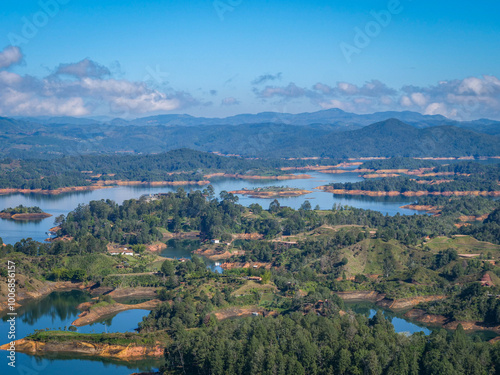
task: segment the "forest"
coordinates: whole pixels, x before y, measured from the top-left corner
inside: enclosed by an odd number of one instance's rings
[[[185,126],[174,124],[164,125],[160,122],[140,122],[133,126],[123,126],[119,124],[74,124],[68,123],[43,125],[25,121],[0,118],[3,140],[0,146],[0,155],[22,159],[32,158],[55,159],[65,155],[110,154],[120,153],[145,154],[155,154],[182,148],[187,148],[210,152],[214,151],[254,158],[319,157],[341,158],[358,157],[439,157],[500,156],[498,133],[487,134],[455,126],[438,126],[421,129],[393,118],[359,128],[347,126],[342,120],[338,125],[325,123],[325,118],[301,125],[283,123],[277,116],[278,123],[261,120],[251,123],[220,124]]]
[[[500,373],[500,347],[486,343],[474,342],[466,336],[461,328],[448,336],[445,330],[427,337],[420,333],[407,336],[395,333],[391,324],[380,313],[369,319],[362,316],[349,314],[341,316],[325,309],[321,315],[314,312],[306,314],[296,313],[276,318],[260,318],[222,321],[196,330],[177,329],[173,335],[173,339],[166,349],[165,375],[171,371],[180,374],[280,374],[286,375],[324,374],[415,375],[455,375]]]
[[[14,208],[7,208],[0,211],[0,213],[5,213],[13,215],[15,214],[36,213],[41,213],[43,212],[40,208],[36,206],[30,207],[20,205]]]
[[[431,171],[436,173],[445,172],[451,172],[453,175],[446,175],[440,183],[433,183],[436,177],[422,178],[411,176],[405,176],[382,178],[367,179],[361,182],[347,183],[334,183],[327,185],[333,189],[376,191],[387,192],[391,191],[402,192],[400,193],[417,191],[438,192],[469,191],[491,192],[500,190],[500,186],[498,182],[500,179],[500,164],[483,165],[475,162],[463,162],[444,166],[438,166]]]
[[[383,170],[392,169],[408,169],[431,168],[435,168],[442,164],[435,161],[404,157],[393,157],[393,158],[374,160],[365,161],[360,167],[362,169]]]
[[[489,327],[500,326],[500,268],[493,263],[500,261],[500,242],[498,238],[500,202],[480,197],[422,197],[415,203],[439,206],[441,215],[384,216],[379,212],[338,205],[329,210],[314,210],[307,201],[296,211],[273,200],[267,208],[254,204],[247,208],[239,204],[237,197],[223,191],[217,198],[209,185],[206,189],[186,193],[182,188],[154,199],[129,200],[120,205],[108,200],[92,201],[57,219],[60,226],[58,239],[44,244],[28,239],[0,248],[0,258],[15,261],[18,273],[26,277],[18,287],[29,288],[35,280],[86,282],[112,288],[153,287],[163,302],[139,323],[139,335],[160,334],[166,344],[164,373],[213,374],[217,373],[352,374],[482,374],[498,372],[499,347],[467,336],[461,326],[452,333],[439,329],[429,336],[396,334],[391,323],[380,314],[370,319],[349,310],[338,296],[340,292],[374,291],[390,301],[442,294],[445,298],[419,304],[416,308],[444,317],[446,323],[474,322]],[[214,245],[238,251],[224,261],[230,264],[259,262],[266,267],[230,268],[219,274],[208,269],[203,258],[195,255],[189,260],[159,260],[158,255],[147,250],[145,245],[165,241],[163,233],[177,234],[198,231],[201,243],[210,244],[209,240],[223,238],[231,244]],[[220,320],[217,316],[225,311],[249,307],[259,312],[260,317]],[[109,244],[129,246],[140,256],[128,257],[107,255]],[[465,226],[456,226],[463,216],[486,215],[482,222],[470,222]],[[234,240],[233,235],[259,233],[262,239]],[[478,282],[487,273],[496,285],[483,286]],[[476,258],[460,258],[463,251],[479,252]]]
[[[159,154],[141,155],[90,155],[61,157],[50,161],[39,159],[17,160],[8,158],[0,161],[0,188],[11,188],[51,190],[63,187],[80,186],[87,186],[98,181],[109,180],[120,180],[146,182],[161,181],[206,181],[204,174],[215,173],[224,173],[249,174],[262,176],[271,175],[282,175],[286,173],[278,169],[284,167],[299,167],[311,164],[306,160],[268,159],[249,160],[237,157],[228,157],[186,149],[179,149]],[[314,160],[315,164],[331,164],[337,162],[331,159]]]

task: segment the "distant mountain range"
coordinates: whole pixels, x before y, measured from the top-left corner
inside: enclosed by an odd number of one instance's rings
[[[130,121],[115,119],[79,119],[67,117],[49,118],[0,118],[0,156],[16,158],[51,158],[63,155],[132,153],[158,153],[180,148],[240,155],[247,157],[308,157],[317,156],[328,157],[411,156],[415,157],[436,156],[500,156],[500,123],[492,120],[478,120],[470,122],[456,122],[441,116],[426,116],[412,112],[389,112],[366,115],[356,115],[337,110],[327,110],[313,113],[305,113],[296,115],[268,113],[253,115],[242,115],[219,119],[198,118],[186,115],[167,115],[143,118]]]
[[[173,114],[145,117],[132,120],[126,120],[118,118],[98,117],[90,118],[56,117],[19,117],[15,119],[46,125],[52,124],[67,125],[88,125],[105,124],[119,126],[190,126],[213,125],[234,125],[266,123],[296,125],[309,125],[316,124],[336,126],[336,130],[346,131],[358,129],[371,124],[389,119],[394,118],[418,128],[448,125],[465,128],[484,133],[498,135],[500,134],[500,121],[484,119],[463,122],[452,120],[440,115],[423,115],[419,113],[409,111],[397,112],[393,111],[358,115],[360,114],[349,113],[339,109],[329,109],[315,112],[294,114],[274,112],[266,112],[255,114],[243,114],[222,118],[214,118],[196,117],[184,114],[183,115]]]

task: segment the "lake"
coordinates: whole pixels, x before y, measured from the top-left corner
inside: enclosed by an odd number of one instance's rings
[[[93,200],[110,199],[120,204],[125,200],[139,197],[143,195],[176,191],[177,187],[120,186],[112,188],[83,192],[54,195],[32,194],[12,194],[0,196],[0,210],[10,207],[15,207],[21,204],[25,206],[37,206],[54,217],[36,221],[16,221],[4,219],[0,219],[0,236],[6,244],[13,244],[23,238],[31,238],[38,241],[43,241],[49,237],[48,230],[54,226],[54,218],[62,214],[66,214],[76,208],[78,204],[86,204]],[[331,209],[334,204],[348,205],[360,208],[375,210],[385,214],[393,215],[397,213],[404,214],[413,214],[419,212],[400,208],[400,206],[414,202],[416,198],[406,197],[376,197],[354,196],[340,196],[313,189],[319,186],[335,182],[355,182],[364,180],[355,173],[333,174],[325,174],[313,172],[310,179],[276,181],[272,180],[241,180],[224,178],[213,180],[212,184],[217,195],[222,191],[229,191],[269,186],[287,186],[312,191],[310,194],[298,197],[277,198],[281,205],[298,209],[307,198],[313,207],[318,206],[322,209]],[[245,196],[239,196],[239,203],[247,206],[253,203],[257,203],[267,209],[272,199],[252,198]],[[183,188],[188,191],[197,189],[201,187],[187,186]]]
[[[384,317],[390,321],[394,325],[395,332],[400,333],[412,334],[418,332],[422,332],[426,335],[429,335],[432,331],[441,329],[441,326],[432,325],[428,325],[410,320],[403,316],[406,311],[393,311],[389,309],[385,309],[370,301],[345,301],[345,308],[354,311],[355,313],[364,315],[371,318],[379,311],[382,311]],[[466,334],[477,337],[484,341],[490,340],[497,336],[498,336],[494,331],[478,331],[472,332],[470,331]]]
[[[43,358],[17,353],[17,370],[8,368],[7,372],[2,372],[7,365],[3,362],[1,374],[39,374],[64,375],[70,373],[74,375],[84,375],[130,374],[134,372],[149,371],[156,369],[162,365],[162,360],[152,360],[127,362],[111,360],[106,360],[66,354],[60,354]],[[61,292],[54,292],[39,300],[27,302],[17,310],[18,314],[16,325],[16,338],[20,339],[32,333],[37,329],[63,330],[71,325],[80,312],[77,307],[80,303],[90,301],[91,297],[88,293],[80,291],[65,291]],[[82,333],[125,332],[133,332],[143,317],[150,313],[146,310],[128,310],[88,326],[78,327],[77,331]],[[9,325],[6,321],[7,317],[3,316],[0,325],[1,344],[6,344]],[[24,369],[20,372],[16,371]]]
[[[126,362],[107,359],[90,358],[79,355],[58,353],[45,358],[16,353],[18,369],[14,370],[9,368],[4,374],[18,374],[17,370],[22,368],[24,374],[38,374],[65,375],[69,372],[73,375],[87,375],[130,374],[134,372],[152,371],[162,366],[162,360],[146,360]],[[21,338],[33,333],[35,329],[63,329],[70,326],[79,313],[78,305],[91,299],[88,293],[80,291],[65,291],[63,292],[54,292],[42,299],[25,303],[22,308],[18,309],[17,338]],[[143,310],[130,310],[118,314],[99,323],[78,328],[78,332],[86,333],[117,332],[132,332],[145,315],[150,312]],[[429,329],[424,326],[415,324],[397,316],[393,313],[387,310],[383,312],[394,324],[396,332],[407,332],[411,333],[422,331],[426,334],[430,333]],[[372,317],[380,308],[369,302],[357,302],[355,303],[346,303],[346,306],[354,311]],[[0,337],[6,338],[8,326],[5,316],[1,322]],[[185,257],[186,253],[177,252],[181,256]],[[8,340],[2,339],[2,344]],[[175,247],[179,248],[179,243]]]
[[[183,258],[187,259],[191,259],[192,251],[199,249],[202,241],[195,239],[171,239],[166,242],[167,248],[162,250],[159,255],[169,258],[179,259]],[[216,262],[204,257],[202,257],[207,265],[212,271],[222,273],[223,271],[218,262]]]
[[[63,291],[53,292],[42,299],[25,302],[21,308],[17,309],[18,316],[16,324],[16,333],[18,338],[24,337],[34,332],[35,329],[40,329],[63,330],[71,325],[81,312],[76,308],[80,303],[90,301],[91,297],[88,293],[81,291],[73,290],[75,291]],[[124,311],[95,323],[87,326],[77,327],[77,331],[81,333],[94,333],[133,332],[142,318],[150,312],[146,310],[129,310]],[[2,316],[2,326],[0,330],[0,338],[6,338],[8,325],[6,322],[7,316]],[[117,300],[123,304],[127,301]]]
[[[121,186],[107,189],[50,196],[39,194],[13,194],[0,196],[0,209],[21,205],[28,206],[38,206],[54,216],[44,220],[29,222],[23,222],[0,219],[0,235],[5,243],[13,244],[21,239],[30,237],[41,242],[49,237],[48,230],[53,227],[54,217],[70,212],[79,204],[85,204],[93,200],[110,199],[118,203],[147,194],[176,191],[178,187],[167,187]],[[333,182],[354,182],[363,180],[356,173],[334,174],[308,173],[314,178],[308,179],[279,181],[219,179],[212,182],[216,192],[238,190],[277,185],[297,188],[313,191],[306,196],[278,199],[281,205],[297,209],[307,198],[314,208],[317,204],[322,209],[330,209],[334,203],[379,211],[385,214],[412,214],[416,212],[399,207],[412,202],[416,199],[403,197],[391,198],[385,197],[377,198],[365,197],[335,196],[313,188]],[[76,375],[127,374],[157,369],[163,362],[155,360],[127,362],[87,358],[73,355],[59,355],[48,358],[43,358],[17,353],[17,369],[7,368],[7,374],[18,374],[18,370],[26,374]],[[28,302],[20,310],[16,328],[18,338],[31,334],[36,329],[63,329],[70,326],[80,312],[76,308],[78,304],[89,300],[91,296],[79,290],[69,292],[55,292],[41,300]],[[81,333],[122,332],[133,331],[148,311],[142,310],[129,310],[95,324],[77,328]],[[198,240],[175,240],[167,242],[168,247],[162,253],[165,257],[190,258],[192,250],[198,247]],[[266,209],[272,200],[240,196],[240,203],[246,206],[257,202]],[[0,330],[1,343],[6,342],[8,324],[3,317]],[[210,269],[220,270],[213,262],[206,261]],[[188,186],[183,188],[188,191],[201,188]],[[404,331],[408,331],[408,326],[403,326]]]

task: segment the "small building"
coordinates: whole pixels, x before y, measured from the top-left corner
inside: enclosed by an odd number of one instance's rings
[[[216,239],[212,239],[211,242],[215,244],[219,244],[220,242],[220,240]]]
[[[496,285],[494,285],[490,276],[487,272],[481,279],[480,282],[482,286],[490,287],[494,287]]]
[[[134,252],[129,250],[125,250],[120,253],[123,255],[134,256]]]
[[[246,278],[249,280],[256,281],[262,281],[262,277],[256,276],[251,276]]]

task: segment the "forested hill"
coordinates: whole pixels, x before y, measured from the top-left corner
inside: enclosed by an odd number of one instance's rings
[[[427,156],[463,156],[474,155],[495,156],[500,153],[500,138],[450,126],[446,126],[418,129],[395,119],[391,119],[365,127],[356,131],[330,134],[320,140],[323,153],[339,156],[385,156],[389,157],[402,156],[418,157]],[[328,149],[333,146],[333,150]]]
[[[254,157],[268,158],[321,156],[337,158],[342,157],[400,156],[417,157],[437,157],[477,155],[482,156],[500,156],[500,137],[451,126],[439,126],[420,129],[392,118],[357,130],[339,131],[337,126],[315,124],[302,126],[270,123],[231,125],[210,125],[188,126],[141,125],[125,126],[106,124],[45,124],[25,123],[20,120],[0,118],[0,155],[15,158],[54,158],[62,155],[116,153],[159,153],[180,148],[185,148]]]
[[[238,157],[227,157],[204,152],[187,149],[179,149],[163,153],[150,155],[93,155],[71,156],[62,157],[49,162],[38,159],[18,160],[10,158],[0,159],[0,189],[7,188],[52,190],[64,187],[87,186],[98,181],[107,180],[137,181],[142,182],[165,181],[199,181],[206,180],[203,174],[219,173],[246,174],[262,176],[273,175],[283,175],[288,173],[280,170],[281,167],[298,167],[307,165],[310,161],[304,160],[264,159],[250,160]],[[316,160],[314,164],[330,164],[338,162],[331,159]]]

